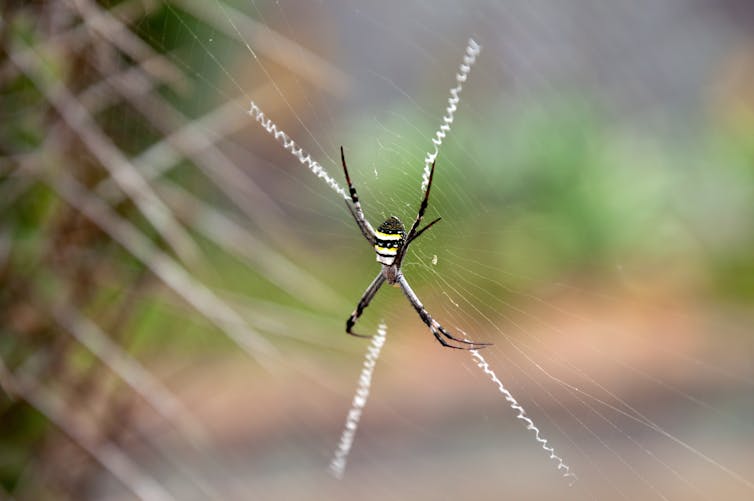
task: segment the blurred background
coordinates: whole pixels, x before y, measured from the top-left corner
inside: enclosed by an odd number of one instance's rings
[[[26,499],[753,499],[754,488],[754,337],[754,8],[749,1],[725,0],[388,2],[220,0],[4,1],[0,12],[0,498]],[[375,226],[392,214],[411,222],[420,201],[423,159],[440,124],[469,36],[484,47],[462,93],[453,127],[441,148],[427,217],[444,219],[412,246],[403,271],[430,312],[449,330],[495,344],[482,354],[579,479],[572,487],[467,353],[441,348],[397,289],[382,289],[355,329],[368,334],[384,319],[388,337],[342,481],[326,472],[348,412],[369,341],[346,336],[343,324],[379,268],[339,196],[295,159],[247,114],[251,99],[342,185],[338,148],[343,145],[366,215]]]

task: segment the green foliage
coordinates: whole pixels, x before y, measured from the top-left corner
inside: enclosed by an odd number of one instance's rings
[[[39,443],[48,432],[50,427],[49,423],[35,411],[22,402],[18,401],[11,403],[0,400],[0,408],[3,418],[3,425],[0,429],[0,442],[2,446],[0,450],[0,487],[8,493],[14,489],[22,471],[22,465],[28,464],[34,458],[36,451],[29,445]]]
[[[627,264],[701,266],[712,289],[724,296],[744,294],[751,288],[748,261],[739,257],[752,254],[754,199],[751,142],[732,138],[724,142],[710,134],[719,146],[710,148],[710,140],[678,142],[608,121],[600,111],[577,97],[571,96],[548,102],[524,103],[514,106],[504,102],[492,103],[472,122],[460,116],[439,157],[433,209],[443,216],[445,227],[437,230],[453,240],[448,249],[455,257],[464,247],[463,256],[486,267],[483,275],[489,277],[489,268],[500,270],[496,279],[517,285],[544,283],[577,273],[611,275]],[[354,158],[367,158],[379,168],[379,179],[368,179],[375,193],[392,193],[392,199],[378,203],[400,205],[407,200],[406,214],[412,213],[418,190],[422,153],[428,146],[426,131],[434,130],[425,116],[408,116],[401,109],[385,127],[406,143],[399,152],[392,137],[389,148],[367,146],[369,152],[355,152]],[[371,119],[352,128],[357,135],[375,124]],[[736,282],[723,278],[730,263],[734,263]],[[726,231],[708,217],[712,214],[725,223]],[[374,167],[364,165],[358,176],[368,174]],[[356,136],[349,143],[360,144]],[[432,244],[442,246],[441,238]]]

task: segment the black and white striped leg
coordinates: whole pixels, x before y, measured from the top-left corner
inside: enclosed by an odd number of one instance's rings
[[[379,289],[385,281],[385,277],[381,271],[368,287],[362,296],[356,308],[346,322],[346,332],[351,335],[359,337],[368,338],[372,337],[372,335],[364,335],[353,332],[352,329],[358,318],[362,315],[363,311],[369,304]]]
[[[439,217],[438,218],[434,220],[429,223],[424,227],[416,232],[412,237],[411,240],[406,241],[406,245],[410,243],[431,227],[442,219],[443,218]]]
[[[426,211],[427,207],[435,169],[435,162],[433,162],[430,173],[427,187],[416,218],[413,223],[406,237],[406,242],[409,243],[417,236],[417,229]],[[408,248],[408,245],[403,245],[399,251],[395,261],[396,265],[400,267],[403,258]],[[440,219],[434,221],[421,230],[423,232]]]
[[[351,181],[347,166],[342,145],[340,148],[342,164],[349,190],[349,193],[353,207],[346,199],[346,204],[360,229],[363,235],[371,245],[375,245],[375,231],[364,215],[356,190]]]
[[[482,348],[491,344],[489,343],[482,343],[467,341],[456,337],[452,335],[441,326],[437,321],[433,319],[409,285],[402,273],[398,278],[398,282],[402,290],[419,315],[422,320],[430,329],[432,333],[441,344],[446,347],[457,349],[473,350]],[[448,342],[447,339],[451,340],[463,346],[456,346]]]

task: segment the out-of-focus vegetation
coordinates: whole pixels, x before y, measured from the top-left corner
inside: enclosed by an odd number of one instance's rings
[[[120,470],[109,446],[123,453],[150,433],[140,427],[140,408],[161,401],[163,386],[142,377],[180,360],[222,357],[245,350],[264,361],[266,351],[254,344],[259,336],[283,350],[292,345],[313,356],[332,357],[340,348],[333,340],[375,269],[364,269],[368,255],[341,202],[302,170],[259,130],[242,138],[258,156],[234,172],[227,167],[247,160],[236,144],[241,126],[227,125],[229,140],[192,151],[192,141],[166,142],[170,134],[236,97],[225,73],[237,72],[232,60],[215,65],[240,45],[200,16],[161,3],[145,13],[138,1],[15,3],[3,5],[0,41],[0,491],[26,499],[79,499],[103,467],[123,481],[149,485],[149,473]],[[513,291],[537,290],[551,283],[597,281],[632,288],[658,281],[703,301],[749,308],[754,302],[754,106],[736,86],[715,100],[698,122],[676,138],[618,120],[587,95],[542,96],[513,103],[499,92],[464,96],[475,113],[459,118],[441,152],[432,208],[445,219],[439,235],[453,242],[443,247],[441,237],[417,243],[418,254],[441,254],[439,270],[461,269],[470,284],[515,302]],[[355,170],[363,181],[367,213],[376,216],[398,200],[405,220],[411,217],[418,194],[420,156],[437,124],[403,101],[383,128],[401,139],[405,150],[381,150],[378,178],[370,177],[371,164]],[[339,136],[354,159],[367,159],[374,151],[374,115],[390,115],[381,104],[361,111],[359,118],[333,120],[343,132],[324,130],[320,134]],[[112,172],[136,171],[165,205],[172,221],[143,209],[152,199],[127,193],[128,173],[114,184]],[[162,177],[145,174],[159,159],[139,156],[162,141],[176,156]],[[181,432],[192,428],[191,417],[174,408],[152,410]],[[290,99],[303,117],[318,104],[300,96]],[[501,305],[488,301],[477,307],[495,320]],[[276,82],[288,83],[275,62],[267,62]],[[125,40],[103,34],[117,31],[102,18],[125,29]],[[437,283],[417,269],[416,284]],[[169,285],[177,270],[189,277]],[[284,194],[277,205],[264,197]],[[326,167],[339,175],[337,162]]]
[[[440,163],[456,161],[437,175],[445,186],[440,213],[467,243],[464,266],[474,268],[474,263],[489,265],[475,270],[482,277],[516,285],[522,279],[527,286],[581,276],[597,276],[618,282],[669,280],[693,295],[750,305],[754,284],[754,261],[749,259],[754,248],[754,226],[750,224],[754,208],[754,159],[748,134],[754,133],[753,123],[725,124],[720,116],[707,117],[711,126],[696,133],[694,142],[685,137],[673,140],[608,119],[596,106],[575,105],[584,97],[547,102],[527,102],[514,107],[486,102],[484,117],[475,117],[489,127],[463,121],[454,128],[453,137],[444,147]],[[404,167],[381,169],[377,191],[402,194],[412,202],[417,195],[403,186],[412,182]],[[400,119],[383,126],[417,142],[406,148],[421,151],[427,141],[405,127],[405,123],[431,125],[401,109]],[[389,166],[406,164],[397,152],[377,160]],[[348,138],[356,144],[362,136]],[[365,131],[369,124],[355,128]],[[410,217],[412,203],[405,212]]]

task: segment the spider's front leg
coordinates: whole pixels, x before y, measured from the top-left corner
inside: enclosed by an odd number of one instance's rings
[[[379,289],[385,281],[385,277],[381,271],[368,287],[361,298],[356,308],[346,322],[346,332],[351,335],[359,337],[368,338],[372,337],[372,335],[364,335],[353,332],[352,329],[355,323],[376,294]]]
[[[425,192],[417,215],[406,237],[406,243],[399,251],[395,261],[397,267],[400,268],[410,243],[418,236],[440,220],[440,218],[433,221],[419,231],[417,229],[423,218],[429,203],[430,192],[432,185],[435,168],[435,162],[433,162],[429,176],[427,187]]]
[[[474,350],[482,348],[490,345],[490,343],[485,343],[473,342],[458,338],[452,335],[440,325],[437,321],[432,318],[410,286],[403,275],[399,273],[398,283],[406,296],[419,315],[422,320],[430,329],[432,333],[441,344],[446,347],[455,349]],[[448,342],[447,339],[454,341],[464,346],[456,346]]]
[[[340,149],[342,165],[348,186],[351,202],[350,204],[346,198],[345,202],[349,211],[352,215],[360,230],[367,241],[373,246],[375,242],[375,231],[364,215],[356,190],[350,178],[345,159],[343,147],[341,145]]]

